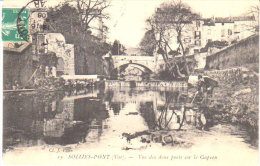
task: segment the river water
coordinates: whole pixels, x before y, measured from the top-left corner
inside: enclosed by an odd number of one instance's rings
[[[170,164],[174,163],[193,162],[207,165],[211,163],[209,162],[222,164],[228,162],[238,165],[253,165],[257,163],[258,152],[257,147],[250,145],[251,139],[245,128],[225,123],[221,123],[213,112],[205,107],[189,104],[192,98],[187,89],[165,89],[125,88],[93,89],[89,89],[76,92],[56,92],[45,94],[40,93],[34,94],[29,93],[19,94],[4,94],[3,125],[3,156],[6,163],[13,164],[19,163],[28,164],[40,164],[61,157],[57,154],[64,154],[66,159],[73,159],[73,161],[91,160],[96,161],[94,154],[100,154],[113,155],[113,159],[120,161],[142,160],[142,162],[150,162],[153,158],[155,163],[165,159]],[[34,156],[35,160],[24,160],[28,155]],[[183,159],[188,153],[192,159]],[[87,154],[90,156],[80,156],[76,156],[79,154]],[[15,154],[17,160],[12,160]],[[67,160],[62,160],[64,165]],[[243,162],[237,160],[243,158]],[[199,159],[195,159],[197,155]]]

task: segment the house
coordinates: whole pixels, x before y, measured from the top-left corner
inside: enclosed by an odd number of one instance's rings
[[[232,18],[234,19],[234,33],[238,40],[241,40],[246,38],[254,34],[257,30],[256,28],[258,24],[254,16],[248,16],[246,17],[236,17]]]
[[[256,21],[254,16],[247,16],[245,17],[217,17],[197,19],[190,24],[187,24],[184,30],[183,39],[185,46],[189,48],[190,50],[189,54],[195,54],[202,51],[200,50],[207,46],[208,43],[216,42],[215,41],[224,43],[223,46],[226,46],[225,41],[228,45],[230,44],[246,38],[252,35],[256,32],[257,21]]]

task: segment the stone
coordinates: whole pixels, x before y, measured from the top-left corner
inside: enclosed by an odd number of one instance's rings
[[[198,81],[198,76],[189,76],[188,83],[194,86],[196,86],[196,85]]]
[[[165,144],[172,143],[173,141],[173,139],[171,135],[167,135],[169,136],[165,136],[164,135],[163,140]]]
[[[249,88],[245,88],[247,89],[243,89],[235,92],[232,96],[234,97],[242,94],[251,93],[252,90]]]
[[[245,67],[241,67],[240,70],[243,72],[249,72],[250,70],[249,69]]]
[[[243,79],[247,78],[248,76],[249,75],[244,73],[242,76]]]

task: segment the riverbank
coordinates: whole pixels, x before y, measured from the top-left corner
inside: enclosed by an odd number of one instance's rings
[[[211,107],[216,111],[220,113],[222,117],[222,121],[234,124],[241,125],[246,128],[251,138],[251,144],[255,146],[259,145],[258,144],[258,128],[259,124],[258,119],[259,112],[258,114],[259,92],[259,83],[258,64],[251,64],[239,72],[235,72],[238,74],[234,77],[229,77],[228,79],[228,74],[226,74],[227,78],[219,80],[219,87],[215,89],[215,93],[213,99]]]
[[[245,67],[228,69],[223,70],[205,71],[204,74],[218,81],[219,85],[218,87],[214,89],[214,95],[207,100],[207,102],[203,103],[196,101],[191,105],[186,104],[186,115],[192,110],[201,115],[197,117],[200,124],[196,126],[197,129],[206,131],[210,129],[209,128],[218,124],[234,125],[240,128],[247,133],[247,138],[245,138],[246,142],[247,142],[254,147],[258,147],[258,128],[259,124],[258,119],[259,87],[258,77],[258,64],[252,64]],[[168,130],[162,134],[159,130],[155,130],[151,130],[140,133],[127,133],[123,134],[128,140],[145,135],[147,135],[148,131],[150,137],[155,133],[159,136],[161,140],[169,138],[168,142],[172,144],[174,142],[180,144],[182,141],[185,146],[186,141],[175,140],[168,135],[176,135],[176,130]],[[189,87],[188,90],[189,94],[187,100],[189,104],[193,99],[196,89],[195,87]],[[154,138],[150,138],[143,142],[149,142]]]

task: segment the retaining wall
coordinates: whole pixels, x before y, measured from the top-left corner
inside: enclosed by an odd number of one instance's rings
[[[238,43],[232,45],[218,52],[211,55],[206,58],[206,64],[205,69],[224,69],[232,67],[239,66],[250,63],[255,63],[259,61],[259,35],[255,35],[247,38],[238,42]]]
[[[246,73],[250,71],[246,68],[242,67],[236,67],[234,68],[220,70],[204,71],[204,74],[208,76],[209,76],[209,77],[221,82],[227,82],[236,80],[238,81],[242,79],[244,73]]]

